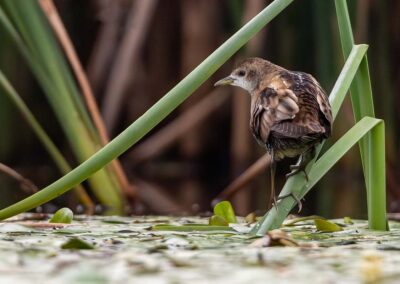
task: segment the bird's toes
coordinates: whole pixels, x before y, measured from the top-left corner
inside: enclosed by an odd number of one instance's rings
[[[289,169],[293,170],[285,175],[286,179],[290,178],[291,176],[295,175],[300,172],[303,172],[305,177],[306,181],[309,182],[309,178],[307,172],[306,173],[305,169],[301,168],[300,167],[296,165],[293,165],[289,167],[291,168]]]
[[[293,170],[285,175],[286,179],[287,179],[296,174],[299,172],[299,169],[293,169]]]

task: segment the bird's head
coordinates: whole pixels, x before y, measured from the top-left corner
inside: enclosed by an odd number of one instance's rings
[[[229,76],[222,79],[216,82],[214,86],[228,85],[237,86],[251,93],[257,88],[261,80],[269,73],[276,70],[277,66],[268,61],[261,58],[248,58],[243,61],[233,70]]]

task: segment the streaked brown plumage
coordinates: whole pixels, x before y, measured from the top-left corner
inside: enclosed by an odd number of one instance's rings
[[[295,157],[300,156],[298,163],[291,167],[292,171],[288,176],[304,170],[306,164],[314,154],[315,145],[330,136],[332,123],[332,117],[331,108],[326,94],[314,77],[307,73],[290,71],[261,58],[249,58],[240,63],[229,76],[219,81],[214,85],[231,85],[240,87],[248,91],[251,96],[250,127],[253,134],[257,141],[266,148],[271,155],[272,160],[271,167],[271,195],[275,202],[275,189],[274,184],[275,162],[288,157]]]

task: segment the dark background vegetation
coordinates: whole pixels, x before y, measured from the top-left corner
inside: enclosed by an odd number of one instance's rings
[[[228,74],[236,61],[249,55],[266,58],[288,69],[304,71],[315,75],[329,94],[344,62],[341,50],[333,0],[297,0],[275,19],[163,123],[155,129],[120,159],[130,180],[138,189],[146,202],[139,201],[131,206],[134,213],[175,214],[192,214],[209,210],[211,200],[265,152],[254,142],[248,129],[249,98],[243,91],[234,89],[214,90],[213,82]],[[110,134],[112,138],[131,123],[195,67],[246,21],[267,5],[270,1],[252,0],[245,1],[173,0],[164,1],[150,0],[94,0],[86,1],[56,0],[55,3],[90,80]],[[349,2],[356,43],[366,43],[370,45],[368,52],[377,117],[385,119],[386,125],[387,182],[389,211],[399,211],[400,191],[397,158],[399,154],[399,117],[400,63],[400,1],[353,0]],[[59,178],[59,173],[43,148],[19,114],[4,96],[0,96],[0,160],[33,181],[40,188]],[[365,190],[358,149],[354,147],[315,188],[304,203],[304,214],[315,213],[330,217],[348,216],[366,218]],[[66,140],[38,85],[13,45],[0,32],[0,65],[48,132],[75,166]],[[240,214],[266,209],[269,191],[269,176],[266,168],[263,173],[258,175],[240,192],[233,197],[234,206]],[[7,176],[0,174],[1,207],[30,194],[21,190],[18,184]],[[335,122],[332,143],[354,124],[348,98]],[[62,205],[75,205],[74,195],[68,194],[46,206],[48,211]],[[280,163],[278,185],[282,186],[289,163]]]

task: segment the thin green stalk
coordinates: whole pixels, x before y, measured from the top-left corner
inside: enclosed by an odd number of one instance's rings
[[[381,171],[372,171],[374,161],[370,159],[375,155],[371,154],[379,149],[372,149],[371,134],[361,139],[359,145],[367,192],[367,201],[368,207],[369,225],[371,229],[382,229],[382,227],[375,227],[374,224],[379,224],[383,222],[381,218],[386,215],[386,206],[381,203],[386,201],[379,197],[385,196],[386,187],[384,183],[379,184],[370,182],[372,178],[375,181],[385,177],[385,165],[384,163]],[[375,117],[372,90],[368,65],[368,60],[366,54],[355,77],[350,89],[352,106],[353,111],[356,123],[366,116]],[[354,43],[354,39],[346,0],[335,0],[336,11],[343,53],[345,58],[350,54],[351,47]],[[384,212],[377,212],[377,208],[384,209]],[[383,177],[377,177],[378,174],[383,174]],[[383,191],[379,193],[373,193],[376,191]],[[378,199],[373,198],[379,195]],[[380,155],[385,155],[384,152]],[[382,219],[386,220],[386,217]]]
[[[371,162],[369,177],[370,176],[367,196],[369,197],[367,201],[368,203],[368,212],[369,228],[376,230],[389,230],[386,212],[386,173],[385,169],[386,165],[385,160],[385,130],[383,122],[372,129],[372,131],[368,134],[370,143],[368,149],[369,159]]]
[[[63,174],[65,174],[72,170],[68,163],[57,148],[50,138],[46,133],[24,102],[12,86],[4,75],[0,69],[0,87],[4,93],[11,101],[17,108],[23,116],[45,148],[49,154],[53,159],[55,163]],[[75,189],[76,194],[82,203],[86,206],[91,208],[94,206],[93,203],[83,187],[81,185],[77,185]]]
[[[0,219],[8,218],[17,214],[34,208],[64,193],[77,184],[83,181],[127,150],[144,136],[187,98],[206,80],[253,36],[290,4],[294,0],[275,0],[268,6],[238,31],[215,51],[209,56],[196,68],[162,98],[125,130],[99,151],[91,157],[69,173],[37,193],[0,211]]]
[[[341,43],[344,57],[346,59],[350,52],[351,48],[354,43],[354,39],[352,30],[351,23],[346,0],[335,0],[335,4],[340,36]],[[372,102],[362,103],[363,95],[368,96],[370,95],[366,93],[360,96],[360,84],[361,76],[358,72],[350,89],[351,91],[351,99],[353,112],[356,122],[360,120],[363,116],[368,115],[375,118],[373,107],[372,96],[372,92],[370,91],[371,96],[370,101]],[[367,168],[370,163],[365,159],[368,159],[367,150],[368,143],[367,138],[363,138],[359,144],[362,164],[365,178],[366,186],[368,186],[368,179],[369,177],[367,173],[369,172]],[[368,105],[373,108],[371,110],[365,109]]]
[[[368,48],[368,45],[359,45],[354,46],[332,90],[329,98],[331,105],[333,118],[335,119],[347,93],[354,77]],[[280,201],[276,207],[279,210],[270,210],[255,226],[252,231],[253,234],[264,235],[267,231],[278,228],[280,227],[284,220],[296,204],[295,200],[291,198],[287,198]],[[304,197],[306,192],[305,188],[306,180],[302,174],[298,174],[288,179],[281,191],[280,196],[283,196],[291,193],[300,198]],[[315,167],[314,163],[316,159],[316,158],[308,163],[306,170],[308,173],[311,167]],[[315,152],[317,152],[316,157],[317,157],[323,145],[320,145]]]

